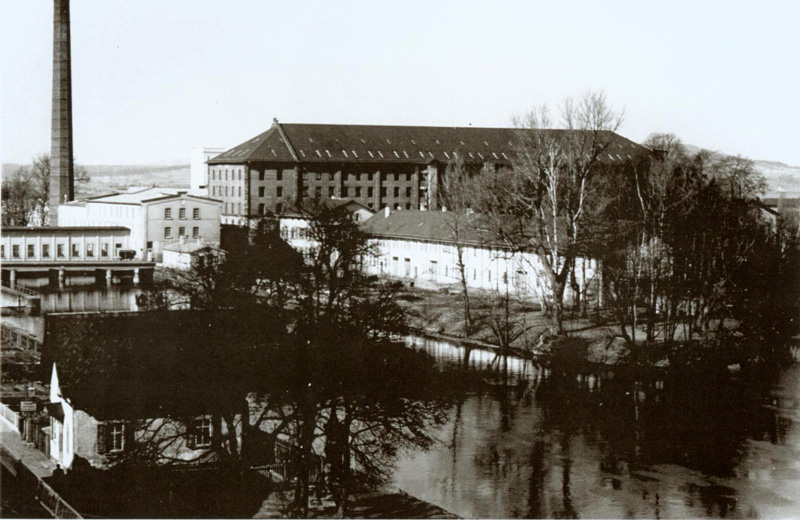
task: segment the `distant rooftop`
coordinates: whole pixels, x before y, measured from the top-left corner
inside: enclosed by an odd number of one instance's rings
[[[132,187],[125,191],[92,197],[86,200],[89,202],[115,203],[124,204],[140,204],[146,202],[164,198],[177,196],[181,193],[185,193],[190,196],[204,199],[217,201],[206,196],[203,190],[197,190],[173,188],[149,187]]]

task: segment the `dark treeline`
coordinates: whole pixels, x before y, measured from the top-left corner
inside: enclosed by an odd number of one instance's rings
[[[234,345],[224,345],[226,377],[237,377],[248,396],[242,395],[242,409],[233,411],[227,420],[234,421],[234,412],[250,419],[243,423],[242,446],[234,446],[234,437],[218,444],[225,458],[244,467],[273,462],[276,443],[291,447],[285,457],[291,470],[293,501],[287,514],[308,517],[310,492],[331,493],[339,514],[346,514],[350,495],[356,490],[373,489],[388,481],[394,458],[404,449],[427,447],[434,441],[432,430],[444,421],[454,386],[439,374],[428,355],[406,348],[402,338],[408,332],[404,310],[396,304],[398,287],[364,275],[360,264],[370,253],[367,238],[349,215],[314,200],[297,208],[309,217],[310,234],[319,244],[305,259],[280,239],[275,219],[263,219],[250,247],[222,261],[207,261],[192,271],[169,273],[145,294],[155,309],[187,308],[210,311],[212,316],[231,316],[230,327],[241,328]],[[164,439],[154,439],[154,445],[162,446]]]
[[[572,132],[550,131],[554,125],[546,106],[516,121],[510,166],[486,165],[475,167],[456,160],[449,166],[442,196],[452,216],[452,240],[458,245],[469,224],[480,226],[484,237],[514,254],[535,252],[528,266],[539,278],[543,311],[550,319],[549,335],[566,336],[565,317],[577,315],[588,316],[591,304],[602,304],[602,318],[627,342],[633,362],[643,355],[663,356],[665,346],[672,361],[693,363],[703,359],[727,364],[766,361],[777,362],[785,359],[787,339],[796,334],[799,298],[797,222],[767,209],[758,200],[767,184],[751,160],[703,151],[690,155],[675,135],[653,134],[636,153],[616,133],[623,116],[608,105],[603,93],[590,93],[576,101],[568,100],[561,106],[562,126]],[[475,327],[476,317],[474,300],[463,283],[465,331]],[[576,281],[587,257],[598,261],[592,282],[580,287]]]

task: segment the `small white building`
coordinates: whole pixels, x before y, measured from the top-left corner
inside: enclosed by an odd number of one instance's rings
[[[294,249],[306,256],[318,246],[317,242],[312,235],[310,216],[299,212],[288,212],[281,215],[279,219],[280,236]],[[336,210],[347,212],[352,220],[357,223],[364,222],[374,215],[374,212],[362,204],[350,199],[325,200],[325,204]]]
[[[131,230],[127,227],[113,226],[75,226],[53,227],[4,227],[0,239],[0,260],[7,262],[44,262],[101,261],[117,259],[121,256],[121,252],[130,249]]]
[[[187,190],[154,188],[132,188],[125,192],[110,194],[64,204],[59,207],[58,218],[59,226],[124,226],[130,229],[130,248],[136,252],[136,257],[143,260],[160,260],[164,246],[179,241],[181,237],[202,241],[207,244],[218,245],[220,240],[220,221],[222,202]]]
[[[200,267],[210,262],[215,261],[220,251],[212,246],[199,241],[190,241],[182,240],[177,243],[168,244],[163,248],[162,267],[180,270],[189,270],[193,268]]]
[[[461,244],[462,258],[467,285],[471,289],[506,292],[541,302],[541,296],[547,289],[540,258],[533,251],[513,252],[492,240],[487,234],[477,229],[478,214],[462,219],[457,241],[452,213],[428,211],[391,211],[386,208],[365,222],[363,227],[370,236],[376,255],[365,260],[365,268],[369,274],[406,281],[420,287],[457,289],[461,283],[457,244]],[[596,270],[595,260],[579,258],[576,273],[581,292]]]

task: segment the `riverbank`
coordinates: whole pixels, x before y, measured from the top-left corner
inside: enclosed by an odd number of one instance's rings
[[[364,493],[353,496],[348,518],[372,518],[376,519],[393,518],[420,519],[455,519],[459,517],[439,507],[416,498],[400,490],[385,490],[372,493]],[[286,518],[285,511],[291,500],[291,493],[280,494],[274,493],[263,503],[261,508],[254,518]],[[309,505],[309,518],[335,518],[335,504],[329,499],[316,500],[312,499]]]
[[[550,320],[535,303],[510,301],[506,321],[504,309],[499,309],[488,293],[475,291],[470,294],[473,331],[468,337],[464,330],[464,308],[461,294],[406,287],[398,296],[398,301],[408,311],[410,329],[417,335],[457,342],[466,346],[495,349],[502,343],[498,333],[506,333],[510,339],[510,348],[506,353],[523,358],[570,365],[593,364],[616,366],[632,363],[640,367],[661,369],[669,367],[706,370],[727,369],[734,372],[747,367],[763,366],[769,358],[782,364],[797,360],[797,344],[776,356],[768,352],[750,350],[742,335],[736,331],[737,323],[727,321],[722,328],[725,332],[721,347],[714,342],[704,343],[700,337],[666,343],[658,341],[647,345],[642,342],[646,336],[645,324],[633,329],[627,327],[627,333],[639,340],[637,351],[632,352],[609,310],[593,309],[584,316],[567,311],[563,319],[564,335],[549,336]]]
[[[586,347],[585,357],[588,362],[614,365],[622,361],[627,354],[627,347],[615,327],[604,314],[594,310],[587,316],[567,313],[564,320],[565,335],[561,339],[548,336],[550,320],[537,305],[513,300],[509,305],[509,318],[506,328],[510,329],[512,353],[521,357],[542,358],[551,357],[555,348],[569,343],[571,350],[582,350],[582,346]],[[468,337],[464,332],[464,312],[461,294],[451,294],[408,287],[399,294],[398,301],[408,311],[410,327],[416,334],[453,341],[482,348],[498,348],[499,342],[497,332],[502,318],[494,314],[499,310],[490,308],[487,294],[477,291],[471,294],[474,329]],[[643,329],[638,332],[643,336]]]

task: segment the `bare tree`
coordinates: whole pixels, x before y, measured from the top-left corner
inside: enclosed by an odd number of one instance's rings
[[[465,257],[465,250],[470,240],[475,247],[476,235],[475,215],[473,209],[476,198],[474,186],[471,182],[475,172],[470,173],[470,168],[465,164],[463,154],[456,154],[456,158],[447,167],[443,180],[439,197],[446,211],[445,222],[449,232],[449,238],[455,251],[456,268],[461,292],[464,329],[464,337],[470,337],[478,328],[473,316]]]
[[[560,108],[564,130],[550,130],[553,124],[546,106],[515,119],[514,148],[510,169],[496,172],[488,180],[485,174],[480,192],[482,196],[481,211],[494,219],[493,231],[506,245],[520,252],[534,248],[537,261],[531,267],[546,281],[547,291],[543,303],[551,318],[551,334],[563,334],[564,295],[570,273],[578,253],[587,215],[598,210],[595,206],[600,199],[596,196],[597,179],[607,167],[607,152],[622,121],[622,113],[610,107],[603,93],[587,93],[577,101],[567,99]]]

